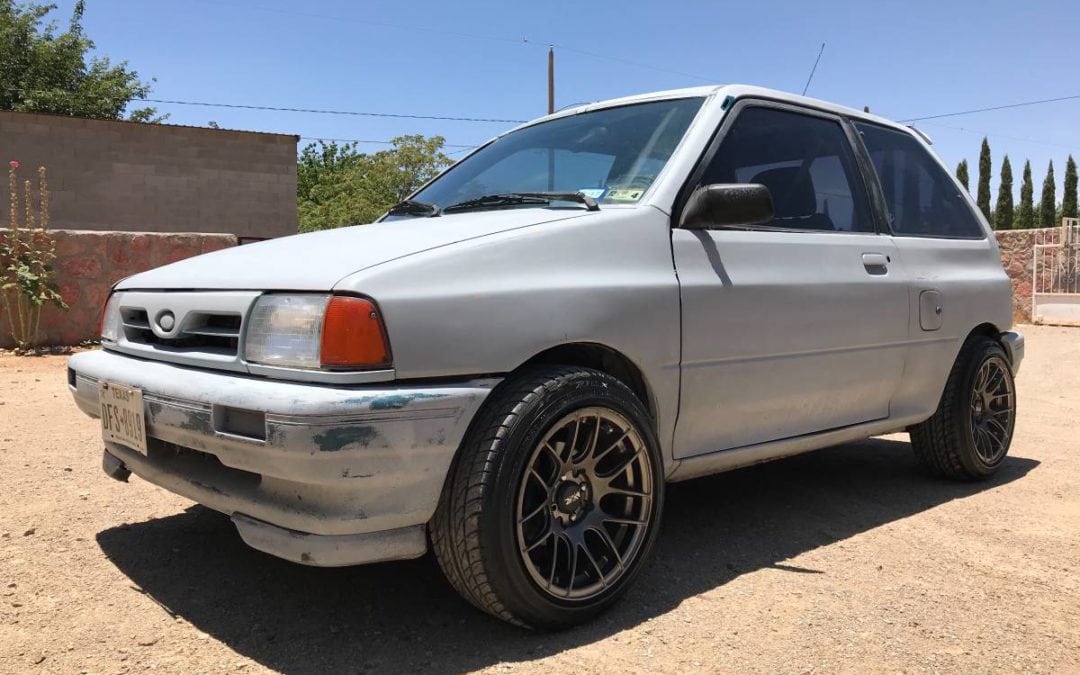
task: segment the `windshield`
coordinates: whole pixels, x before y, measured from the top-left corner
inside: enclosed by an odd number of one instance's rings
[[[705,99],[696,97],[659,101],[609,108],[569,116],[527,127],[501,137],[455,165],[410,199],[442,208],[492,195],[551,192],[581,193],[602,204],[633,203],[639,200],[666,164]],[[521,206],[521,202],[506,202],[510,206]]]

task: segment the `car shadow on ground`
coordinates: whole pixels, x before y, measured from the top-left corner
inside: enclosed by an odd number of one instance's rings
[[[227,517],[198,506],[176,515],[102,531],[97,538],[102,550],[122,572],[165,609],[268,668],[291,673],[353,671],[372,669],[464,671],[500,663],[531,660],[603,638],[673,609],[684,599],[725,584],[741,574],[768,567],[794,572],[830,573],[828,569],[808,570],[783,563],[791,557],[957,499],[967,497],[1018,479],[1038,465],[1033,459],[1009,458],[993,480],[976,483],[954,483],[927,478],[918,472],[908,442],[874,439],[671,486],[656,558],[621,604],[595,622],[580,628],[550,635],[514,629],[473,609],[453,593],[430,556],[419,560],[349,568],[320,569],[291,564],[245,547]]]

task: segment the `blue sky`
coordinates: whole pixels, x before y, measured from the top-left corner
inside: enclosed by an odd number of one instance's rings
[[[546,111],[546,47],[557,45],[556,107],[647,91],[711,83],[742,82],[801,92],[822,41],[827,44],[808,94],[899,119],[1026,101],[1080,94],[1080,2],[1067,0],[898,2],[835,0],[812,2],[566,2],[350,2],[346,0],[87,0],[86,28],[103,55],[126,60],[145,77],[155,77],[154,98],[292,107],[495,118],[530,119]],[[1054,159],[1059,201],[1066,155],[1080,156],[1080,99],[1022,108],[953,117],[920,124],[950,167],[967,157],[974,181],[980,138],[989,135],[993,152],[995,192],[1002,155],[1011,156],[1017,194],[1024,158],[1032,161],[1037,198],[1048,160]],[[212,120],[227,128],[288,132],[307,137],[385,140],[404,133],[442,134],[449,144],[475,144],[506,128],[507,124],[372,118],[159,105],[173,123],[203,125]],[[75,0],[59,0],[58,20],[65,21]]]

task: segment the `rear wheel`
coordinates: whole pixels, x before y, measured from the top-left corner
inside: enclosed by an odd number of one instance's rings
[[[431,528],[433,547],[442,569],[454,587],[475,606],[512,623],[532,627],[561,627],[584,622],[610,606],[625,592],[653,548],[663,501],[663,477],[656,439],[644,406],[623,383],[601,372],[581,368],[549,367],[527,372],[502,383],[471,428],[452,469]]]
[[[980,479],[993,475],[1004,461],[1011,443],[1016,413],[1016,395],[1011,366],[1001,345],[990,337],[974,336],[965,343],[953,367],[937,410],[931,418],[911,429],[912,446],[921,464],[933,474],[954,479]]]

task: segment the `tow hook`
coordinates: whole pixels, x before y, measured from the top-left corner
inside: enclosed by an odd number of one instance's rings
[[[110,477],[121,482],[127,482],[131,472],[123,463],[123,462],[115,457],[106,450],[103,451],[102,466],[105,473]]]

